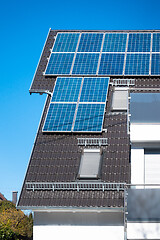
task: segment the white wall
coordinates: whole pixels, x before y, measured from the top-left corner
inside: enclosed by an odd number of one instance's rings
[[[84,213],[86,212],[80,213],[71,213],[45,212],[35,212],[34,215],[33,240],[38,240],[56,240],[54,239],[62,240],[66,239],[67,240],[82,240],[89,239],[94,240],[101,239],[105,238],[115,240],[124,240],[123,214],[124,213]],[[88,225],[90,221],[90,226]]]
[[[135,149],[131,149],[131,183],[134,184],[144,184],[144,149],[142,148],[138,149],[139,148]]]
[[[132,143],[137,142],[160,142],[160,124],[131,124],[130,127],[130,138]]]
[[[160,239],[160,223],[128,223],[127,226],[127,239],[156,239]]]

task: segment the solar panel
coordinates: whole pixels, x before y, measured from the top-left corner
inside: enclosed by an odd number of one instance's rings
[[[128,50],[126,51],[131,52],[150,52],[151,35],[151,33],[130,33],[129,35],[128,46]]]
[[[100,132],[102,131],[103,117],[104,119],[105,104],[79,104],[75,122],[73,132]]]
[[[58,33],[56,39],[54,46],[52,51],[55,52],[75,52],[76,50],[77,45],[79,36],[81,34],[77,33]]]
[[[73,68],[72,74],[83,75],[83,74],[88,75],[96,75],[97,67],[98,66],[99,54],[97,53],[77,53],[76,55],[75,62]]]
[[[103,35],[103,33],[82,33],[81,36],[78,49],[78,52],[100,52],[102,43]]]
[[[51,103],[49,108],[43,131],[46,132],[55,131],[53,132],[59,131],[66,132],[70,132],[72,128],[72,125],[76,108],[76,102],[75,104],[57,103]]]
[[[64,78],[58,77],[56,81],[56,83],[53,94],[51,102],[77,102],[81,85],[82,81],[82,78],[76,78],[62,77]]]
[[[105,36],[103,47],[103,52],[125,52],[126,47],[127,35],[126,33],[106,33]]]
[[[149,73],[149,66],[150,58],[150,54],[127,54],[125,69],[125,75],[148,75]]]
[[[152,52],[160,52],[160,33],[153,33],[152,46]]]
[[[160,54],[152,54],[151,69],[151,75],[160,75]]]
[[[107,92],[108,90],[109,78],[84,78],[83,86],[82,89],[80,98],[80,102],[106,102]]]
[[[74,55],[74,53],[52,53],[47,67],[45,75],[46,74],[69,74],[71,68]]]
[[[113,53],[114,54],[110,53],[103,53],[101,57],[100,65],[98,75],[122,75],[123,73],[124,58],[125,54],[123,54],[117,53],[119,54]]]
[[[108,89],[109,82],[109,78],[99,77],[90,77],[86,78],[74,77],[58,77],[57,79],[47,115],[43,130],[45,132],[69,132],[73,131],[82,132],[82,131],[89,132],[101,132],[102,128],[105,107]]]

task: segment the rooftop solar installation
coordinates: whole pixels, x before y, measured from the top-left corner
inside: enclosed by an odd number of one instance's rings
[[[109,82],[109,78],[84,78],[83,86],[82,89],[80,98],[80,102],[106,102],[107,93],[108,89]]]
[[[103,53],[101,57],[100,65],[98,75],[122,75],[123,73],[124,60],[125,54],[117,53]]]
[[[127,35],[126,33],[106,33],[105,36],[103,47],[103,52],[125,52],[126,49]]]
[[[105,104],[79,104],[77,113],[74,126],[73,132],[100,132],[102,131],[103,117],[104,119]]]
[[[49,108],[47,116],[43,130],[45,132],[66,132],[70,132],[72,128],[72,125],[76,108],[76,104],[57,103],[51,103]]]
[[[101,77],[90,77],[86,78],[76,77],[57,77],[56,81],[53,94],[44,126],[43,131],[46,132],[67,132],[76,131],[83,132],[81,131],[90,132],[101,132],[102,128],[104,113],[105,108],[109,82],[109,78]]]
[[[131,52],[150,52],[151,38],[151,33],[130,33],[129,35],[128,46],[128,50],[126,51]]]
[[[125,75],[149,75],[149,68],[150,58],[150,54],[127,54],[125,70]]]
[[[89,76],[100,75],[102,76],[109,75],[160,75],[159,68],[159,59],[158,55],[153,57],[153,61],[151,63],[152,56],[150,55],[160,53],[160,33],[141,32],[131,32],[127,33],[121,32],[105,32],[107,33],[99,32],[87,32],[83,33],[73,32],[62,32],[57,34],[56,38],[47,68],[46,69],[45,75],[70,75]],[[152,66],[152,70],[148,70],[151,68],[148,66]]]
[[[81,85],[82,81],[82,78],[70,78],[68,77],[64,78],[58,77],[56,81],[56,83],[53,94],[51,102],[77,102]]]
[[[82,33],[81,36],[78,49],[78,52],[100,52],[102,43],[103,35],[103,33]]]
[[[98,63],[99,57],[99,53],[77,53],[76,56],[73,68],[72,74],[75,75],[96,75]]]
[[[153,33],[152,46],[152,52],[160,52],[160,33]]]
[[[54,74],[52,75],[59,74],[68,74],[70,73],[71,65],[72,67],[72,62],[74,57],[74,53],[52,53],[46,70],[46,74]]]
[[[160,75],[160,54],[152,54],[151,70],[151,75]]]
[[[75,52],[76,50],[77,45],[79,37],[80,34],[78,33],[58,33],[56,39],[54,46],[52,51],[55,52]]]

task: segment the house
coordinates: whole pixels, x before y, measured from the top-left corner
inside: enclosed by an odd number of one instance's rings
[[[1,192],[0,195],[0,201],[2,201],[7,200]]]
[[[113,240],[130,239],[160,239],[160,208],[159,204],[160,190],[160,116],[159,112],[160,100],[160,30],[144,31],[57,31],[50,29],[30,88],[30,93],[47,94],[46,100],[26,175],[18,203],[18,208],[25,210],[32,210],[34,214],[34,240],[51,239],[58,237],[58,239],[85,239],[89,236],[92,239],[108,238]]]

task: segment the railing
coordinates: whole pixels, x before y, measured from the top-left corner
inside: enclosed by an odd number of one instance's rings
[[[116,86],[134,86],[135,84],[135,79],[113,79],[113,85]]]
[[[112,190],[119,191],[124,190],[125,186],[125,183],[111,183],[95,182],[97,183],[91,182],[26,182],[26,189],[29,190],[33,190],[31,191],[38,190],[73,190],[77,191],[86,190],[98,190],[103,191]]]
[[[107,145],[107,138],[78,138],[78,145],[82,145],[87,146],[87,145],[92,146],[92,145],[96,146],[97,145],[98,146]]]

